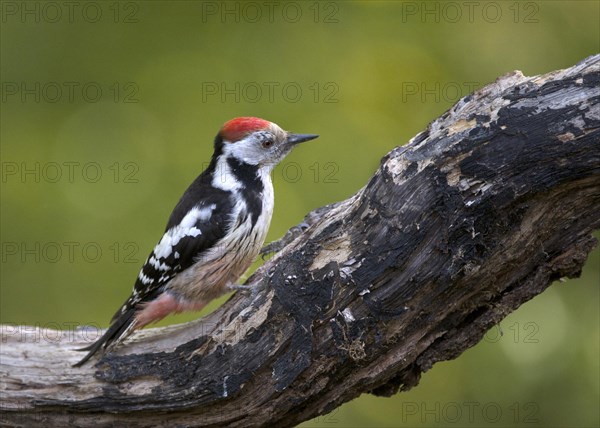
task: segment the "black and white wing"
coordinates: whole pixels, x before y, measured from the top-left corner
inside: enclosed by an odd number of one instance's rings
[[[186,191],[178,203],[170,217],[164,234],[140,270],[131,295],[112,318],[110,327],[98,340],[89,346],[78,350],[90,352],[74,366],[81,366],[101,348],[105,349],[127,335],[134,323],[135,315],[141,304],[152,301],[163,292],[167,283],[177,275],[197,262],[206,250],[215,246],[226,233],[229,226],[233,205],[230,192],[210,186],[210,175],[202,173]]]
[[[164,234],[153,250],[140,270],[131,296],[114,316],[113,321],[131,308],[155,298],[164,290],[164,286],[177,275],[194,264],[207,249],[214,247],[219,240],[225,236],[233,205],[228,192],[209,186],[201,186],[195,190],[193,184],[181,199],[171,215]]]

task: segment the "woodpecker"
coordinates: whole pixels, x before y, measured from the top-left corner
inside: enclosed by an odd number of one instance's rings
[[[130,296],[115,314],[107,331],[94,343],[78,350],[90,352],[74,366],[81,366],[102,348],[104,352],[123,340],[131,333],[172,313],[201,310],[208,302],[239,286],[236,282],[254,261],[264,242],[271,220],[274,203],[274,192],[270,174],[273,169],[297,144],[317,138],[315,134],[295,134],[282,130],[277,124],[256,117],[239,117],[224,123],[214,141],[214,152],[209,165],[188,187],[170,215],[164,234],[152,251],[139,272]]]

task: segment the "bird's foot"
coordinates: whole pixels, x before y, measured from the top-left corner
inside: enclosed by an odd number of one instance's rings
[[[254,300],[258,293],[266,288],[266,281],[261,281],[255,284],[251,285],[229,284],[228,288],[232,290],[241,291],[249,294],[251,300]]]

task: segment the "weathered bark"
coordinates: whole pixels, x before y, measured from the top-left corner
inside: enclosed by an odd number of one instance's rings
[[[14,327],[3,328],[1,360],[2,421],[7,425],[45,426],[51,421],[54,426],[175,426],[290,426],[327,412],[365,392],[388,396],[417,385],[420,375],[438,361],[453,359],[478,342],[489,328],[561,277],[577,276],[596,241],[590,234],[600,225],[600,55],[591,57],[569,69],[531,78],[514,71],[462,100],[407,144],[388,153],[370,182],[350,199],[310,214],[305,224],[278,246],[282,249],[250,278],[249,283],[265,285],[254,297],[238,293],[210,316],[187,324],[143,331],[93,366],[71,367],[82,355],[71,350],[84,344],[82,331],[57,342],[40,341],[40,332],[16,333]]]

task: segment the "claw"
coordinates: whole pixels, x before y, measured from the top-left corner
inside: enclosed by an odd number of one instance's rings
[[[258,294],[258,293],[266,288],[266,281],[259,281],[261,282],[251,285],[230,284],[228,287],[229,289],[249,293],[251,300],[255,300],[254,299]]]

